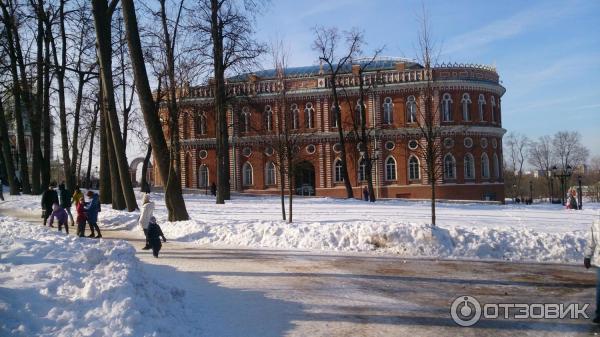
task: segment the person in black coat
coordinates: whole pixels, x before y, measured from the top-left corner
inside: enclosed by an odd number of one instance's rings
[[[53,204],[59,204],[59,200],[57,192],[54,189],[57,183],[52,182],[47,189],[42,195],[41,205],[43,210],[42,217],[44,221],[43,225],[46,226],[48,218],[50,217],[53,211]]]
[[[151,216],[150,219],[148,229],[147,231],[149,244],[152,249],[154,257],[157,258],[160,250],[162,246],[160,238],[162,238],[163,242],[167,241],[159,225],[158,225],[154,216]]]
[[[65,188],[65,186],[64,182],[58,185],[60,203],[59,204],[67,213],[71,222],[71,226],[74,226],[74,220],[71,211],[71,195],[69,191]]]
[[[210,191],[212,196],[216,196],[217,188],[216,184],[213,182],[210,186]]]

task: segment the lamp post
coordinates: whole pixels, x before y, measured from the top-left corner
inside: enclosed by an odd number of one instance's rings
[[[375,148],[374,146],[373,156],[370,156],[367,147],[364,143],[360,142],[358,145],[359,152],[361,157],[367,164],[367,170],[372,170],[372,163],[373,161],[377,162],[379,158],[380,151],[377,146],[377,144],[375,141]],[[370,196],[370,201],[373,202],[375,201],[375,197]],[[377,172],[376,174],[376,179],[377,177]],[[378,197],[378,192],[377,194],[377,199]]]
[[[561,186],[561,201],[562,205],[565,205],[566,185],[567,180],[571,177],[572,173],[572,167],[569,165],[567,165],[566,168],[559,169],[557,166],[553,166],[552,169],[552,173],[553,177],[555,177],[559,179]]]
[[[578,192],[577,190],[578,196],[578,209],[581,210],[582,210],[582,201],[583,197],[582,194],[582,177],[580,174],[578,177]]]

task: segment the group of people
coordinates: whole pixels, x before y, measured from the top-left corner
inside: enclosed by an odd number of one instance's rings
[[[98,194],[90,190],[86,194],[89,201],[86,203],[84,195],[77,185],[72,196],[63,183],[58,186],[58,193],[55,189],[56,183],[52,182],[49,187],[42,195],[41,201],[43,224],[45,226],[53,227],[54,218],[58,224],[58,230],[61,231],[63,226],[67,235],[69,232],[69,218],[71,227],[77,222],[77,234],[80,238],[85,236],[85,231],[86,223],[89,224],[90,232],[89,237],[101,238],[102,236],[100,229],[97,222],[98,218],[98,213],[101,209]],[[70,209],[75,204],[76,216],[75,221]]]

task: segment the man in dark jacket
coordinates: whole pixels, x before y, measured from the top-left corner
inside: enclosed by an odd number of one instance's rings
[[[162,246],[160,239],[161,237],[164,243],[166,242],[166,238],[163,233],[154,216],[151,216],[149,220],[148,233],[148,240],[153,252],[153,255],[156,259]]]
[[[98,194],[92,191],[88,191],[86,194],[87,197],[91,199],[85,208],[87,216],[87,220],[90,227],[91,234],[87,237],[92,237],[101,238],[102,236],[99,227],[97,223],[98,213],[100,211],[100,207],[99,198]],[[95,230],[99,233],[95,237]]]
[[[59,202],[60,207],[64,209],[67,213],[71,222],[71,226],[75,225],[74,224],[74,220],[71,211],[71,195],[67,189],[65,187],[64,181],[63,183],[59,184],[58,190],[59,189],[58,195],[59,193],[60,204]]]
[[[47,223],[47,220],[51,215],[53,211],[53,204],[58,204],[59,202],[58,195],[54,188],[57,185],[53,181],[49,186],[47,190],[42,194],[41,204],[43,211],[42,217],[44,221],[44,227]]]

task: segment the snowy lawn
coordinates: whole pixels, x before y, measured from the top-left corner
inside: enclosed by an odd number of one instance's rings
[[[0,217],[0,318],[0,336],[62,336],[66,337],[85,336],[196,336],[186,324],[181,324],[184,291],[157,282],[154,275],[149,275],[143,270],[132,246],[124,241],[112,240],[83,239],[65,235],[41,226],[34,226],[10,218]]]
[[[497,259],[502,260],[580,263],[590,224],[599,216],[600,204],[584,203],[584,211],[565,210],[560,205],[538,204],[529,206],[523,205],[457,204],[439,203],[437,209],[438,227],[430,226],[430,206],[428,202],[393,200],[379,201],[373,204],[358,200],[344,200],[328,198],[296,198],[294,204],[294,224],[289,224],[281,220],[281,211],[278,197],[235,196],[226,205],[215,205],[212,197],[201,195],[186,195],[186,204],[192,220],[174,223],[166,223],[167,213],[161,194],[153,194],[152,198],[157,204],[155,214],[166,235],[170,239],[195,243],[257,247],[286,248],[385,253],[411,257],[430,257],[468,259]],[[136,224],[138,214],[112,210],[104,204],[100,216],[102,226],[140,231]],[[6,202],[2,207],[18,207],[39,211],[39,198],[23,196]]]

